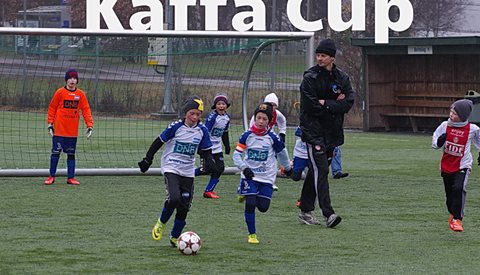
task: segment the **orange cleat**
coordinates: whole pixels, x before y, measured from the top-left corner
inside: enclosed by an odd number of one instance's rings
[[[220,198],[214,191],[210,191],[208,192],[204,192],[203,195],[204,198],[218,199]]]
[[[71,179],[67,179],[67,184],[76,185],[80,185],[80,182],[74,178],[69,178]]]
[[[449,216],[449,220],[447,221],[449,221],[449,225],[451,225],[453,220],[453,215],[450,214]]]
[[[44,182],[45,185],[50,185],[54,183],[55,181],[55,177],[50,176],[50,177],[47,178]]]
[[[463,230],[463,228],[462,221],[458,219],[453,219],[451,223],[450,224],[450,229],[457,232],[462,232]]]

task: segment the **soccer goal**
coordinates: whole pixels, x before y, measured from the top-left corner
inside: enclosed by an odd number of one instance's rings
[[[299,97],[298,89],[305,66],[305,51],[312,33],[281,33],[250,36],[246,33],[241,33],[237,36],[212,34],[207,32],[196,32],[162,35],[130,34],[126,36],[72,32],[48,33],[23,29],[12,30],[8,28],[0,28],[0,176],[44,176],[48,174],[51,139],[48,133],[46,120],[48,105],[55,90],[65,85],[64,76],[66,69],[73,68],[79,72],[78,87],[86,92],[92,110],[95,123],[93,138],[85,139],[83,120],[81,124],[76,153],[78,175],[125,175],[140,174],[136,164],[144,155],[150,144],[168,124],[179,117],[183,100],[190,95],[199,95],[205,103],[204,116],[208,115],[215,93],[222,92],[227,93],[233,104],[228,111],[232,116],[232,126],[230,132],[230,141],[233,146],[244,129],[256,105],[261,102],[266,94],[274,91],[280,98],[280,108],[291,125],[298,123],[298,111],[293,108]],[[64,155],[59,164],[59,176],[65,171]],[[150,174],[159,174],[159,169],[151,169]],[[158,166],[158,156],[153,167]],[[228,159],[227,165],[234,165]],[[227,169],[226,173],[234,171]]]

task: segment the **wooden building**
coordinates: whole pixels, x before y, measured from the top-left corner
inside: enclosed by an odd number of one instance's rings
[[[442,121],[448,118],[449,107],[454,100],[464,98],[469,89],[480,92],[480,36],[470,37],[412,38],[391,38],[389,44],[375,44],[373,39],[361,38],[352,40],[352,45],[362,48],[363,60],[363,91],[359,91],[364,97],[363,129],[367,131],[380,130],[398,130],[431,131]],[[474,105],[474,111],[478,111],[478,107]]]

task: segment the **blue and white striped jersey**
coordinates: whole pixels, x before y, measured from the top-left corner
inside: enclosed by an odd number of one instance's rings
[[[187,177],[194,177],[195,163],[195,155],[198,149],[203,150],[211,149],[212,145],[208,131],[208,130],[204,125],[200,123],[193,127],[190,127],[184,124],[183,120],[179,120],[172,123],[160,134],[160,138],[165,145],[164,146],[161,161],[161,168],[163,173],[170,172]]]

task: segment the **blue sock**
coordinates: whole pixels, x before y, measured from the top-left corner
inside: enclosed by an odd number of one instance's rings
[[[160,221],[165,224],[167,223],[173,213],[174,209],[170,209],[172,210],[166,208],[165,206],[162,210],[161,216],[160,217]]]
[[[175,238],[178,238],[182,232],[182,231],[186,224],[186,222],[187,221],[183,220],[176,219],[175,218],[173,227],[171,231],[171,236]]]
[[[67,159],[67,175],[68,179],[74,178],[75,176],[75,160]]]
[[[220,179],[216,178],[211,177],[209,182],[205,189],[205,192],[209,192],[214,190],[216,186],[219,181],[219,180]]]
[[[244,216],[245,214],[245,219],[248,229],[249,234],[256,234],[255,217],[255,212],[246,212],[245,210]]]
[[[51,154],[50,161],[50,176],[54,177],[56,174],[58,164],[60,157],[60,155],[58,154]]]

